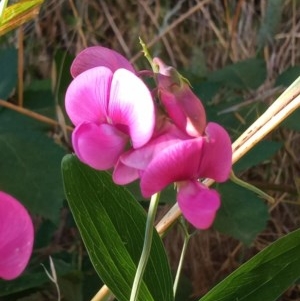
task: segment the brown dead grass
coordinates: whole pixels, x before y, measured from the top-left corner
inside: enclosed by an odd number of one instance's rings
[[[87,46],[100,44],[114,49],[122,53],[140,67],[147,66],[141,58],[141,53],[138,41],[140,35],[150,46],[152,53],[163,58],[171,65],[182,68],[198,70],[216,70],[228,64],[255,56],[257,49],[257,33],[266,11],[267,0],[231,1],[193,0],[176,1],[171,5],[174,1],[146,0],[133,1],[127,0],[100,1],[92,0],[79,1],[71,0],[46,0],[38,20],[24,27],[26,64],[34,68],[43,77],[49,77],[53,52],[59,48],[65,48],[74,55]],[[240,265],[241,261],[248,258],[281,236],[300,226],[299,204],[300,176],[300,133],[281,129],[272,134],[278,139],[284,142],[285,146],[270,162],[254,168],[241,176],[245,179],[260,183],[277,201],[270,209],[271,217],[267,228],[256,240],[251,248],[246,249],[238,241],[220,234],[213,230],[201,232],[191,240],[184,268],[184,272],[192,282],[195,296],[202,295],[216,282]],[[277,26],[274,41],[263,49],[264,57],[267,64],[268,78],[264,85],[257,91],[251,91],[252,97],[271,90],[277,75],[288,67],[300,64],[300,7],[296,0],[285,0],[281,23]],[[182,243],[181,232],[175,229],[164,239],[174,268],[176,267]],[[282,300],[300,300],[300,286],[295,286],[286,293]]]

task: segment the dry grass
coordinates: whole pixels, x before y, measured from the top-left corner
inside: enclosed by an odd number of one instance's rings
[[[256,56],[258,41],[258,32],[266,12],[268,1],[193,0],[174,1],[146,0],[133,1],[127,0],[100,1],[92,0],[77,1],[73,0],[46,0],[38,20],[24,27],[26,66],[42,77],[50,77],[53,52],[57,49],[63,48],[74,54],[88,46],[100,44],[114,49],[122,53],[140,67],[147,67],[142,59],[138,41],[139,35],[148,43],[153,54],[163,58],[172,65],[180,68],[189,69],[199,73],[219,69],[227,64]],[[256,240],[251,248],[246,249],[237,241],[220,234],[212,230],[200,233],[192,239],[189,249],[184,270],[192,282],[195,297],[205,293],[212,285],[238,266],[243,260],[248,258],[281,236],[300,226],[299,202],[300,176],[300,133],[280,129],[273,134],[276,139],[284,142],[284,147],[270,162],[254,168],[241,176],[246,179],[262,184],[266,190],[276,198],[276,203],[270,208],[271,218],[267,228]],[[252,97],[270,91],[278,74],[289,67],[300,63],[300,6],[296,0],[284,0],[282,20],[276,27],[274,40],[263,48],[263,55],[267,64],[268,76],[264,85],[257,91],[251,91]],[[175,229],[165,240],[173,265],[176,266],[181,246],[181,232]],[[282,300],[300,300],[300,288],[296,286],[285,294]],[[28,71],[25,75],[25,81],[29,81],[32,75]]]

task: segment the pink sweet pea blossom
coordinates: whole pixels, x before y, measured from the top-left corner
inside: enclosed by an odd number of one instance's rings
[[[132,72],[126,69],[118,69],[114,72],[110,69],[106,67],[94,67],[78,74],[71,83],[66,93],[65,102],[66,110],[71,120],[76,127],[72,135],[72,142],[75,153],[81,161],[96,169],[103,170],[112,168],[116,163],[119,157],[126,149],[127,144],[131,141],[133,147],[136,148],[143,146],[151,138],[155,123],[155,112],[153,100],[150,92],[144,83]]]
[[[168,114],[175,124],[189,135],[193,137],[201,136],[204,132],[206,125],[206,116],[204,108],[200,100],[192,91],[187,82],[173,67],[167,66],[158,58],[154,58],[153,63],[159,67],[159,73],[156,74],[156,79],[158,83],[159,98]]]
[[[161,191],[168,185],[176,182],[178,191],[177,198],[178,204],[183,214],[189,222],[193,224],[196,228],[203,229],[210,227],[214,219],[216,212],[220,205],[220,198],[218,194],[215,190],[209,189],[198,180],[204,178],[210,178],[220,182],[227,181],[231,168],[231,158],[232,154],[230,138],[225,130],[219,125],[215,123],[208,123],[203,137],[192,138],[183,133],[174,126],[167,127],[167,130],[156,137],[143,147],[136,150],[131,150],[121,156],[113,175],[114,181],[119,184],[125,184],[135,179],[141,177],[140,185],[143,196],[148,198],[155,193]]]
[[[19,276],[24,270],[28,262],[32,252],[34,235],[33,225],[30,216],[26,210],[16,199],[4,192],[0,191],[0,278],[7,280],[13,279]]]
[[[71,73],[74,78],[80,74],[85,71],[93,68],[102,66],[107,68],[114,72],[118,69],[123,68],[135,73],[135,71],[132,65],[127,59],[117,52],[111,49],[105,47],[99,46],[93,46],[85,49],[78,54],[74,60],[71,66]]]

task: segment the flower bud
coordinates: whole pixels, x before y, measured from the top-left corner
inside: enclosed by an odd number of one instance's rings
[[[192,91],[186,79],[185,79],[179,74],[175,68],[166,65],[158,58],[154,58],[152,62],[159,67],[159,72],[156,77],[158,85],[159,95],[161,101],[168,115],[178,127],[192,137],[198,137],[203,135],[206,124],[206,117],[205,110],[200,100]]]

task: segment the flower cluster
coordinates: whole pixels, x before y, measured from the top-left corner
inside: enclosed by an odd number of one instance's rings
[[[228,179],[231,168],[232,151],[230,138],[224,128],[213,122],[207,123],[205,111],[201,102],[192,91],[188,83],[174,68],[167,66],[158,58],[153,59],[153,64],[158,68],[158,72],[153,74],[157,87],[151,92],[127,59],[114,51],[100,46],[94,46],[84,50],[75,59],[71,68],[71,73],[74,78],[67,90],[65,101],[66,110],[75,127],[72,137],[72,142],[75,153],[81,161],[98,170],[113,169],[113,179],[116,184],[123,185],[139,179],[142,195],[147,198],[163,189],[170,184],[175,183],[177,190],[177,201],[184,217],[197,228],[204,229],[210,227],[220,206],[220,197],[217,191],[208,188],[200,182],[202,178],[210,178],[222,183]]]
[[[34,231],[31,219],[27,211],[15,198],[4,192],[0,191],[0,278],[7,280],[13,279],[19,276],[25,268],[28,262],[32,252],[34,236]]]

